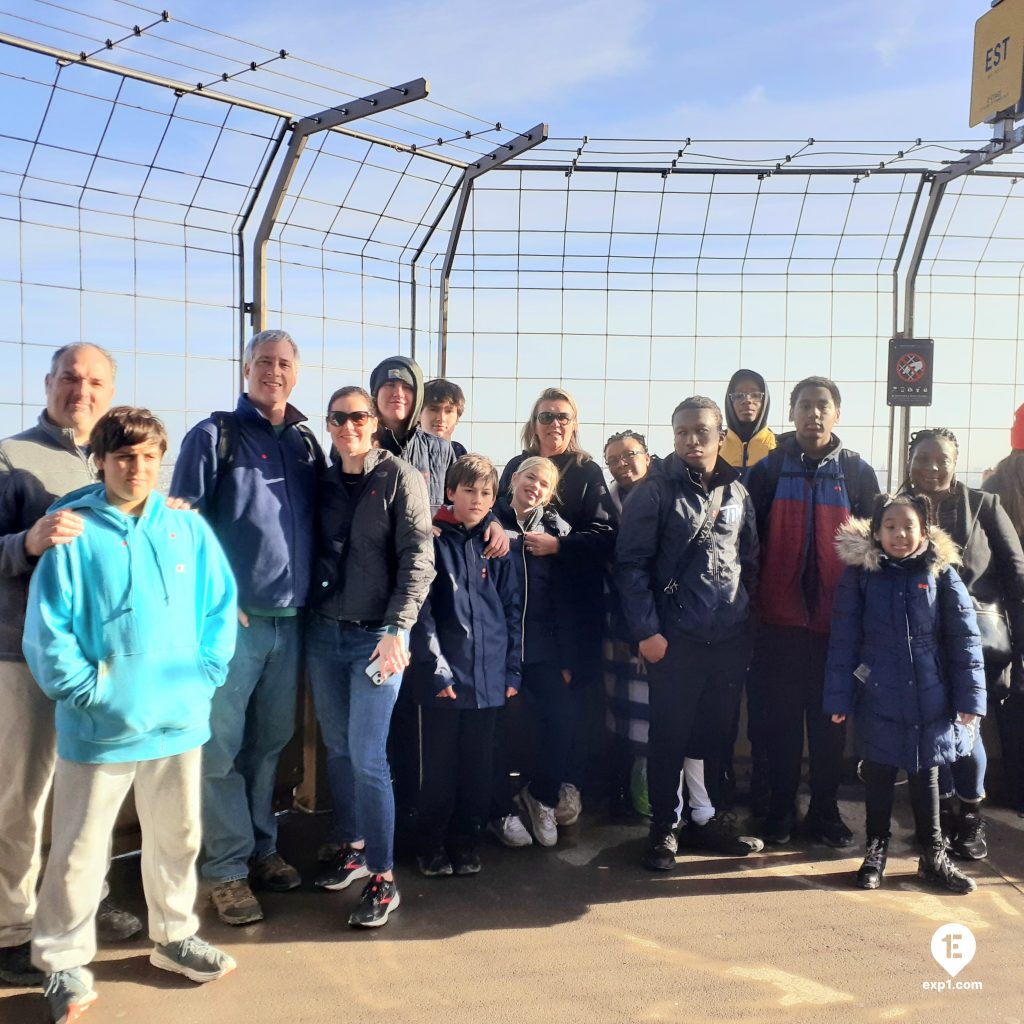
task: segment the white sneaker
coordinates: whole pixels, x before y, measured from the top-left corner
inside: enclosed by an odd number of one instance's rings
[[[558,802],[555,808],[555,818],[558,826],[570,826],[576,823],[580,816],[582,809],[580,790],[573,784],[569,783],[563,783],[560,788]]]
[[[520,800],[527,817],[528,823],[534,837],[539,844],[545,847],[553,847],[557,842],[558,838],[557,825],[554,808],[544,805],[531,794],[527,785],[520,793]]]
[[[533,839],[519,817],[513,813],[501,818],[490,821],[487,827],[488,831],[507,847],[516,848],[532,845]]]

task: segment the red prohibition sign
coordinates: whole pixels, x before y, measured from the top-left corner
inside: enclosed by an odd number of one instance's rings
[[[896,373],[900,378],[908,383],[916,383],[924,377],[926,368],[924,359],[917,352],[908,352],[899,358],[896,365]]]

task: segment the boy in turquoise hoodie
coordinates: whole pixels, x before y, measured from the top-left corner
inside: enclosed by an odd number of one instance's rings
[[[214,980],[234,969],[234,960],[197,937],[195,861],[200,847],[200,769],[202,744],[209,738],[210,703],[215,688],[223,683],[236,640],[236,587],[227,562],[211,530],[197,514],[168,508],[154,488],[168,439],[162,423],[147,410],[122,406],[110,410],[94,427],[89,442],[101,482],[70,493],[51,507],[76,510],[86,527],[74,543],[51,547],[41,558],[31,581],[23,646],[26,660],[41,689],[56,702],[57,762],[54,789],[54,834],[33,929],[32,962],[47,975],[45,992],[56,1024],[71,1024],[96,998],[88,965],[96,952],[94,919],[107,866],[110,836],[121,804],[133,786],[142,835],[142,873],[149,911],[149,934],[155,944],[150,963],[200,982]]]

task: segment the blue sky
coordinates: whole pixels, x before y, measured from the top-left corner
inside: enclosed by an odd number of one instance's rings
[[[984,137],[984,130],[967,131],[973,25],[989,4],[916,0],[841,0],[825,4],[794,0],[781,6],[742,0],[729,4],[689,0],[518,0],[502,4],[458,0],[430,3],[382,0],[369,9],[317,0],[284,6],[274,0],[229,0],[214,5],[191,2],[174,6],[174,15],[389,83],[423,75],[431,79],[434,99],[521,128],[546,119],[554,135],[695,138],[823,138]]]

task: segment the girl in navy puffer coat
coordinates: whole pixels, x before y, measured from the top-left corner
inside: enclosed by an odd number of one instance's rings
[[[922,850],[918,876],[959,894],[973,891],[975,883],[951,865],[942,842],[938,806],[938,764],[949,763],[971,746],[974,719],[986,711],[985,676],[976,619],[971,601],[954,567],[959,552],[947,534],[930,524],[930,503],[919,496],[878,497],[872,520],[851,519],[837,531],[836,548],[846,566],[834,604],[823,708],[838,724],[854,713],[862,777],[865,783],[867,855],[856,877],[859,887],[871,889],[880,886],[885,870],[895,778],[900,767],[907,772],[917,835]]]

